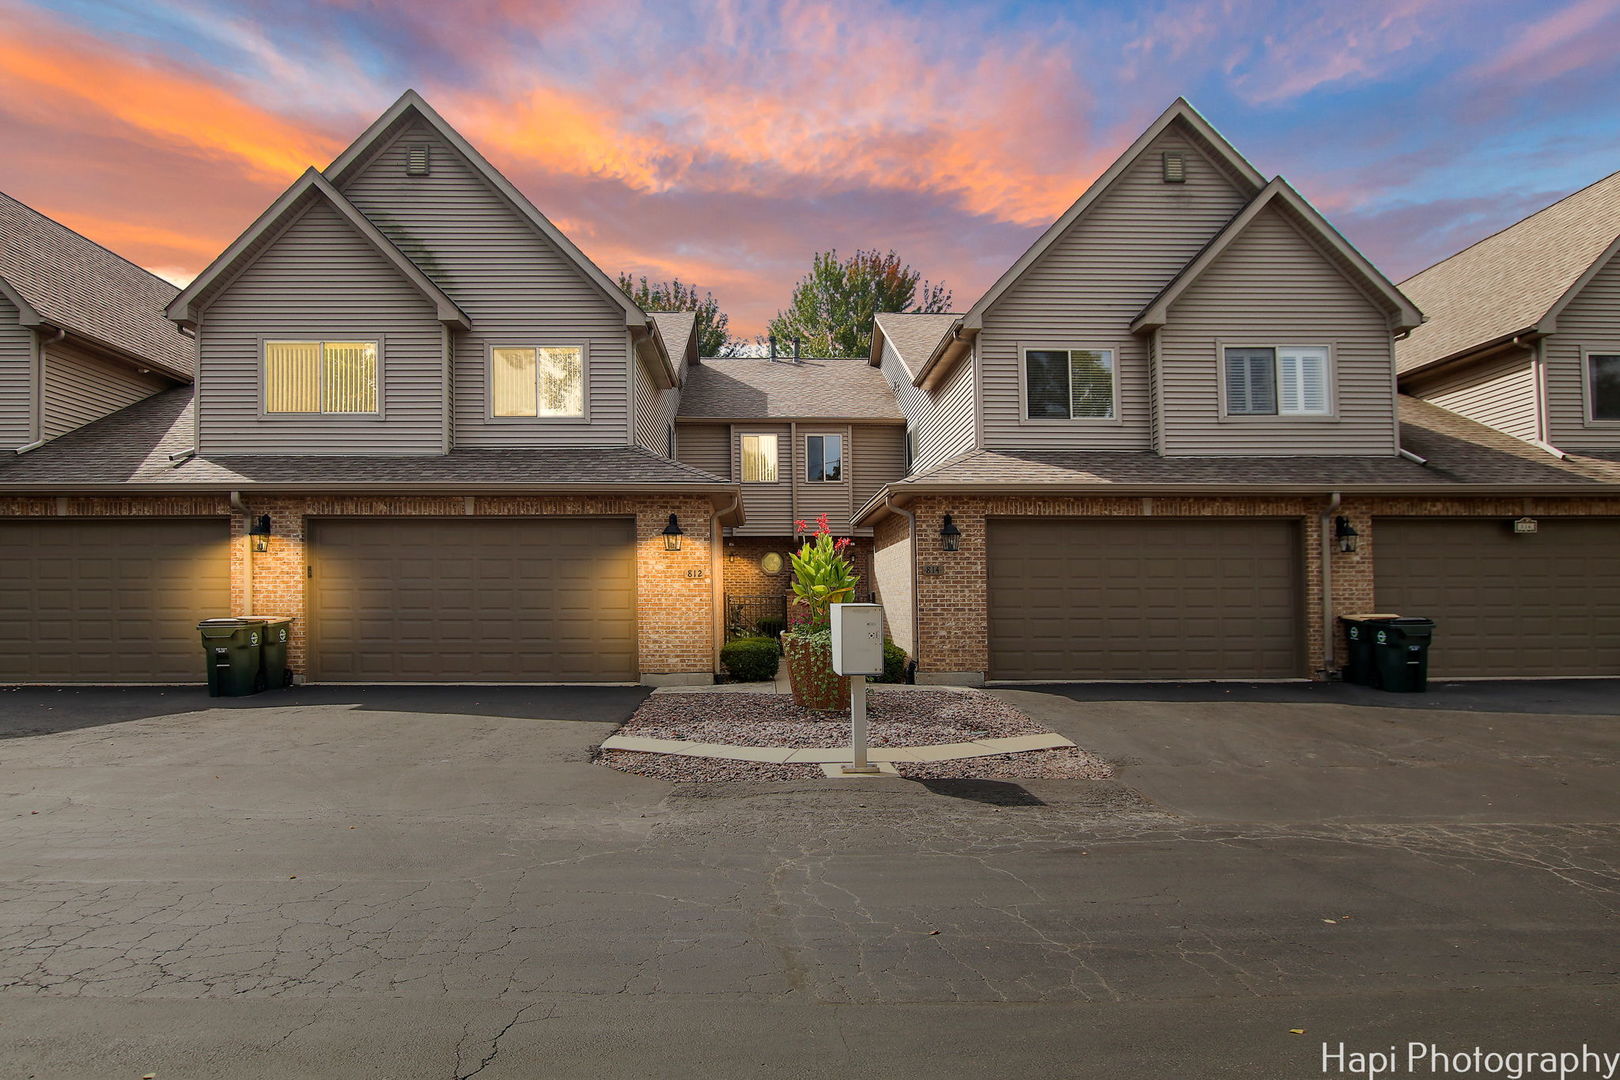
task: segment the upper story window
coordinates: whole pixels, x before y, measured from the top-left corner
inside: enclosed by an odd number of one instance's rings
[[[741,483],[776,483],[778,479],[778,436],[774,434],[741,435]]]
[[[842,477],[843,440],[841,435],[807,435],[806,440],[806,481],[811,482],[840,482]]]
[[[1593,421],[1620,421],[1620,353],[1588,353],[1587,358],[1587,391],[1589,406],[1589,419]]]
[[[1329,349],[1318,346],[1277,346],[1273,347],[1237,347],[1224,349],[1223,373],[1226,415],[1234,416],[1269,415],[1330,415],[1332,410],[1329,380]]]
[[[585,416],[585,349],[581,346],[493,346],[490,352],[491,415],[495,417],[580,418]]]
[[[374,414],[378,412],[378,345],[377,341],[266,341],[264,348],[264,412],[281,414]]]
[[[1032,349],[1024,350],[1026,417],[1030,419],[1115,419],[1116,413],[1115,352],[1111,349]]]
[[[914,472],[918,448],[918,434],[916,429],[908,425],[905,432],[904,457],[905,472],[910,475]]]

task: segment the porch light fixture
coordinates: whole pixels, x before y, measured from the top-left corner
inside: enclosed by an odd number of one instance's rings
[[[959,529],[954,523],[951,514],[947,513],[943,517],[940,533],[943,551],[958,551],[961,533]]]
[[[1352,553],[1357,550],[1358,534],[1345,516],[1337,516],[1335,526],[1335,536],[1337,540],[1339,551],[1346,553]]]
[[[668,523],[662,531],[666,550],[672,552],[681,550],[683,531],[679,524],[677,514],[671,513],[668,519]]]
[[[272,532],[271,519],[269,515],[261,515],[253,523],[247,534],[252,538],[252,550],[256,552],[265,552],[269,551]]]

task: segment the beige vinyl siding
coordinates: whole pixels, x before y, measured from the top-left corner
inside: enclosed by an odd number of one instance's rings
[[[203,314],[199,365],[200,441],[203,454],[431,454],[444,452],[443,335],[433,306],[329,204],[315,201],[259,253],[258,258],[211,297]],[[379,346],[380,414],[265,415],[261,387],[265,341],[376,341]]]
[[[741,440],[744,435],[775,434],[778,439],[778,480],[774,483],[742,483],[742,494],[747,523],[733,530],[738,535],[790,535],[793,530],[794,513],[793,508],[795,480],[799,466],[799,451],[790,435],[790,426],[786,424],[758,424],[742,422],[731,427],[731,477],[742,477],[741,458]]]
[[[1179,124],[1174,124],[1156,139],[1142,155],[987,313],[976,346],[983,397],[983,445],[992,449],[1151,449],[1152,441],[1148,342],[1130,332],[1130,323],[1167,283],[1244,205],[1248,197]],[[1020,347],[1116,348],[1120,403],[1119,421],[1023,421]],[[1186,183],[1166,184],[1161,179],[1161,154],[1167,151],[1184,154]]]
[[[1416,395],[1441,407],[1521,439],[1530,440],[1537,438],[1536,389],[1532,353],[1528,350],[1515,350],[1508,355],[1445,377],[1438,381],[1413,389]]]
[[[1258,216],[1171,308],[1160,335],[1164,455],[1355,455],[1384,456],[1396,454],[1391,333],[1384,312],[1273,205]],[[1222,417],[1220,399],[1221,349],[1228,346],[1328,346],[1330,391],[1337,418],[1289,416]]]
[[[854,425],[851,430],[852,447],[847,452],[850,458],[853,505],[857,510],[873,497],[885,484],[900,480],[906,476],[905,463],[905,428],[892,425]]]
[[[77,347],[65,341],[45,345],[44,353],[43,438],[53,439],[126,407],[174,385],[170,380],[152,373],[142,374],[130,366]]]
[[[723,479],[730,479],[734,474],[732,470],[732,444],[731,427],[723,424],[693,424],[683,423],[677,427],[677,461],[708,472]]]
[[[603,295],[562,251],[541,235],[449,145],[423,124],[414,122],[380,148],[345,184],[342,192],[468,314],[472,330],[454,334],[454,442],[462,447],[630,445],[631,353],[622,307]],[[487,352],[490,345],[584,345],[587,350],[587,417],[488,420]],[[405,176],[406,148],[424,145],[430,150],[430,173],[426,176]]]
[[[640,360],[633,358],[634,444],[663,455],[666,447],[662,405],[659,391]]]
[[[943,461],[973,449],[975,444],[975,358],[965,358],[931,391],[916,387],[892,345],[885,340],[880,369],[894,388],[900,410],[917,438],[917,453],[912,472],[921,472]],[[904,436],[901,445],[903,477]]]
[[[1558,318],[1557,331],[1545,341],[1546,372],[1549,442],[1563,450],[1620,449],[1620,423],[1587,424],[1585,352],[1620,352],[1620,258],[1612,259],[1565,308]]]
[[[825,513],[834,532],[841,535],[849,533],[852,513],[852,450],[851,429],[848,425],[825,424],[799,424],[797,428],[793,479],[796,489],[794,517],[813,524],[819,515]],[[806,451],[806,438],[813,435],[838,436],[842,441],[843,463],[840,480],[836,482],[810,482],[807,478],[808,455]]]
[[[33,439],[33,331],[20,326],[18,308],[0,296],[0,450],[26,445]]]

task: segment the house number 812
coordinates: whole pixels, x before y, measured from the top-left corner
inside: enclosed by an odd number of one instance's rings
[[[690,579],[700,579],[704,577],[704,570],[700,569],[689,569],[685,571],[685,576]]]

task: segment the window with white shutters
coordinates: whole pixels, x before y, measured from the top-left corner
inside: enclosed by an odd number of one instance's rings
[[[1224,350],[1223,375],[1227,415],[1330,415],[1332,411],[1328,349],[1320,346],[1230,347]]]

